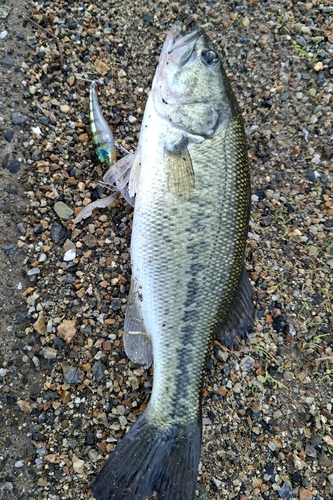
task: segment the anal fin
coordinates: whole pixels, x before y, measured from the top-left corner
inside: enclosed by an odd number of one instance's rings
[[[252,288],[245,268],[244,268],[242,277],[233,301],[227,314],[221,324],[216,331],[216,339],[223,345],[230,347],[233,342],[237,339],[243,338],[253,330],[254,322],[254,314],[255,310],[252,298],[253,294]]]
[[[125,352],[130,359],[137,364],[144,365],[145,369],[151,366],[153,358],[152,353],[152,347],[150,337],[145,328],[141,312],[139,294],[134,285],[133,281],[132,281],[128,299],[124,325],[124,334],[123,339]]]

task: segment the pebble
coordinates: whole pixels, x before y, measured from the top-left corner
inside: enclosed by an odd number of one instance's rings
[[[9,165],[9,169],[10,173],[14,174],[18,173],[19,170],[21,165],[18,159],[14,158],[10,164]]]
[[[55,243],[59,243],[64,237],[66,232],[64,227],[57,221],[55,221],[52,226],[50,236],[51,234],[51,238]]]
[[[42,350],[43,357],[46,359],[55,359],[57,356],[57,350],[54,348],[48,347],[44,347]]]
[[[28,121],[28,116],[24,115],[19,112],[13,112],[11,115],[11,120],[13,124],[18,125],[22,125]]]
[[[285,499],[291,498],[290,497],[292,493],[292,489],[289,483],[285,482],[279,491],[279,494],[280,498]]]
[[[47,331],[45,320],[43,314],[40,314],[37,319],[33,325],[35,331],[41,335],[46,335]]]
[[[76,256],[76,250],[72,248],[65,252],[63,259],[65,262],[72,261]]]
[[[4,56],[1,62],[1,65],[6,68],[9,69],[11,69],[14,63],[14,58],[12,56],[6,55],[8,56]]]
[[[98,460],[100,456],[98,452],[94,449],[90,449],[88,452],[88,456],[89,458],[92,462],[96,462]]]
[[[6,30],[3,30],[0,34],[0,39],[5,39],[7,37],[8,33]]]
[[[33,153],[31,157],[32,159],[32,160],[36,161],[40,161],[41,157],[41,151],[38,149],[36,149]]]
[[[312,182],[317,182],[317,181],[320,177],[320,173],[317,171],[313,170],[309,169],[311,170],[308,170],[307,175],[308,179]]]
[[[60,201],[60,202],[55,203],[54,208],[55,212],[56,212],[60,219],[65,220],[69,220],[73,214],[74,212],[73,210],[64,203]]]
[[[302,36],[297,35],[296,38],[295,37],[297,43],[302,47],[304,47],[306,45],[306,41],[304,37]]]
[[[70,106],[66,104],[60,106],[60,110],[64,113],[66,113],[66,114],[70,112],[71,110]]]
[[[106,368],[105,367],[102,363],[98,362],[95,362],[92,368],[92,374],[98,384],[104,377],[105,375],[105,373],[104,373]]]
[[[305,451],[306,455],[313,458],[317,458],[317,453],[315,449],[311,444],[307,443],[306,442]]]
[[[11,11],[13,9],[10,6],[6,5],[1,5],[0,8],[0,19],[6,19]]]
[[[31,403],[25,400],[19,400],[18,399],[17,404],[21,411],[27,414],[29,414],[32,412],[32,408]]]
[[[40,269],[39,267],[35,267],[27,271],[27,275],[30,276],[34,276],[40,273]]]
[[[317,84],[320,88],[321,87],[324,85],[325,81],[325,75],[323,71],[319,71],[317,79]]]
[[[63,366],[63,373],[64,381],[69,384],[76,384],[80,383],[80,380],[78,370],[76,367]]]
[[[84,237],[83,237],[82,241],[90,248],[92,248],[96,246],[97,244],[97,240],[95,236],[90,233],[89,233]]]
[[[82,460],[77,458],[73,460],[73,468],[76,473],[82,473],[84,469],[85,462]]]
[[[17,261],[15,259],[15,255],[18,249],[17,245],[12,244],[8,243],[9,244],[5,244],[4,249],[5,254],[6,254],[9,259],[11,264],[16,265],[17,263]]]
[[[57,328],[57,335],[68,343],[70,342],[75,338],[76,334],[76,319],[72,320],[66,320],[59,324]]]
[[[15,134],[14,130],[9,130],[5,132],[4,137],[6,141],[10,143],[12,140]]]

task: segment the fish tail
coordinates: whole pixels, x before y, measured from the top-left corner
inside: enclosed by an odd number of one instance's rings
[[[172,424],[167,428],[160,428],[149,419],[149,410],[142,415],[125,436],[103,466],[92,486],[93,495],[96,500],[148,500],[155,491],[157,499],[193,500],[195,491],[196,478],[199,464],[201,440],[201,419],[188,425]]]

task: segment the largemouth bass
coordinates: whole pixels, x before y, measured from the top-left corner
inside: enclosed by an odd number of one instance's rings
[[[145,110],[137,152],[117,162],[104,177],[105,182],[116,184],[130,201],[136,195],[131,245],[132,279],[124,326],[124,346],[129,359],[148,367],[154,361],[154,377],[152,394],[147,408],[106,461],[92,487],[96,500],[126,499],[137,500],[149,498],[155,491],[157,499],[178,500],[193,500],[201,447],[201,402],[202,386],[207,358],[214,337],[229,346],[234,339],[245,335],[253,326],[253,308],[251,287],[244,266],[244,252],[248,228],[250,185],[246,145],[241,113],[218,55],[202,28],[182,37],[180,26],[175,25],[167,35]]]

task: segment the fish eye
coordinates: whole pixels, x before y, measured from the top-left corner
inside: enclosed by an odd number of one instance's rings
[[[205,63],[210,66],[214,66],[219,62],[219,58],[218,54],[215,51],[209,50],[202,52],[202,58],[204,62]]]

